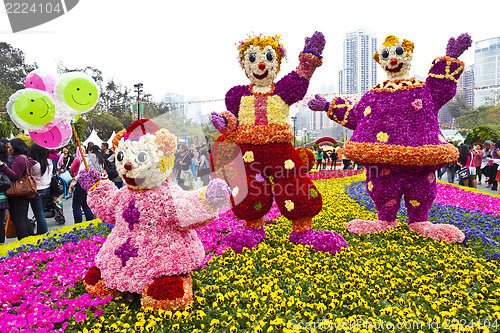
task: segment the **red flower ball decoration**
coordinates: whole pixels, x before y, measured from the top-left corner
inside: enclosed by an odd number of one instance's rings
[[[316,159],[314,154],[310,149],[304,148],[297,148],[297,150],[302,161],[304,166],[305,166],[307,172],[311,170],[314,166],[315,162]]]
[[[157,300],[173,300],[179,298],[181,298],[184,294],[183,284],[182,279],[178,276],[167,276],[155,280],[148,288],[147,294],[153,298]]]
[[[97,284],[98,281],[101,280],[101,273],[100,269],[95,266],[91,267],[84,277],[85,284],[86,283],[93,286],[93,285]]]

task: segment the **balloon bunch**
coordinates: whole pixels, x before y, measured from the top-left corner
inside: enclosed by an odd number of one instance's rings
[[[21,129],[28,131],[33,141],[43,147],[50,149],[56,149],[64,146],[70,141],[72,134],[71,122],[76,121],[80,114],[87,112],[93,108],[98,101],[99,93],[96,82],[89,76],[82,72],[70,72],[58,77],[43,72],[36,69],[26,76],[25,89],[19,90],[10,97],[6,107],[12,121]]]

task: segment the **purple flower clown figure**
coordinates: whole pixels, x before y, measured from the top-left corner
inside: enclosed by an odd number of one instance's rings
[[[438,124],[438,110],[455,96],[458,79],[463,71],[464,63],[456,59],[472,44],[471,37],[467,34],[462,34],[457,39],[451,38],[446,49],[446,56],[437,58],[433,61],[425,82],[409,77],[409,72],[414,46],[412,42],[399,39],[393,35],[387,36],[383,44],[374,54],[374,60],[381,65],[387,74],[388,80],[376,86],[362,96],[357,105],[339,95],[329,102],[317,94],[309,103],[310,110],[319,111],[326,111],[329,118],[354,131],[353,136],[345,144],[345,153],[350,159],[358,161],[366,167],[367,173],[366,187],[377,208],[378,214],[378,221],[354,220],[347,223],[348,231],[355,234],[367,234],[390,229],[397,225],[396,217],[403,195],[408,214],[408,228],[424,236],[453,243],[464,241],[464,233],[452,225],[434,224],[428,221],[428,212],[436,196],[436,185],[435,170],[456,160],[458,156],[458,150],[444,139]]]
[[[289,122],[289,107],[304,98],[311,78],[316,68],[322,65],[322,52],[326,41],[322,33],[315,32],[310,38],[306,38],[304,49],[299,55],[299,64],[296,69],[275,83],[274,82],[280,70],[281,62],[286,55],[279,36],[256,36],[241,42],[238,47],[240,64],[251,84],[232,87],[227,93],[225,100],[227,110],[220,113],[212,112],[211,119],[214,126],[221,134],[231,137],[241,152],[243,164],[235,173],[234,182],[230,182],[233,211],[238,218],[245,220],[245,227],[227,234],[222,242],[232,248],[236,253],[240,253],[244,247],[254,248],[265,238],[264,223],[264,215],[270,210],[274,198],[282,214],[291,221],[292,227],[289,241],[312,246],[318,251],[328,252],[333,254],[348,246],[345,240],[334,231],[317,231],[312,229],[312,219],[322,209],[322,196],[306,174],[307,169],[304,165],[298,151],[292,146],[293,130]]]
[[[89,191],[88,198],[89,205],[94,213],[102,220],[115,225],[95,258],[95,265],[86,274],[83,280],[86,289],[91,295],[104,297],[118,295],[122,292],[142,293],[141,304],[145,307],[151,307],[156,310],[182,310],[193,300],[191,272],[203,262],[205,254],[204,248],[194,229],[202,227],[218,216],[217,209],[229,203],[229,189],[226,183],[219,179],[211,181],[207,187],[196,191],[186,192],[170,181],[174,162],[174,154],[176,147],[176,138],[165,129],[160,129],[153,121],[142,119],[132,123],[126,131],[122,131],[113,139],[113,148],[116,158],[116,167],[127,186],[119,189],[109,180],[102,180],[93,185]]]

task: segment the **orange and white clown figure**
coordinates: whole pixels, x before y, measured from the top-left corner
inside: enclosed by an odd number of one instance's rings
[[[281,64],[286,52],[280,41],[280,36],[256,36],[241,42],[238,47],[240,64],[251,84],[232,87],[228,92],[225,99],[227,111],[212,114],[211,119],[215,128],[224,135],[232,135],[242,154],[244,166],[236,172],[235,182],[231,184],[233,211],[237,217],[245,220],[245,228],[231,232],[223,239],[223,243],[230,246],[238,254],[244,247],[251,248],[256,247],[265,237],[263,216],[270,210],[274,198],[281,213],[292,222],[290,241],[313,246],[318,251],[335,253],[347,245],[344,239],[334,231],[320,231],[312,230],[312,219],[322,209],[322,196],[305,173],[306,169],[298,152],[292,145],[293,130],[289,122],[289,107],[303,98],[307,91],[310,79],[316,68],[322,65],[321,54],[325,44],[323,33],[315,32],[312,37],[306,39],[304,49],[299,55],[299,64],[296,69],[275,83]]]

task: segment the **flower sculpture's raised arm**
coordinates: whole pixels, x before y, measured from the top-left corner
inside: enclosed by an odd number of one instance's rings
[[[204,226],[218,216],[218,209],[223,207],[229,203],[230,191],[228,186],[222,179],[212,179],[207,187],[194,191],[185,192],[178,186],[172,187],[172,196],[178,218],[178,227],[182,230],[188,230],[200,228]]]
[[[360,111],[359,104],[355,104],[345,98],[341,96],[336,96],[330,103],[323,97],[319,95],[315,95],[315,98],[310,100],[308,103],[309,108],[314,111],[323,111],[327,112],[327,116],[332,120],[347,128],[354,130],[357,126],[362,116],[362,112]]]
[[[87,201],[89,206],[92,211],[97,217],[103,221],[108,223],[115,224],[115,211],[116,201],[115,197],[118,193],[118,189],[114,183],[108,180],[101,180],[96,183],[89,189]]]
[[[315,32],[311,37],[307,37],[305,43],[303,51],[299,55],[299,64],[296,69],[284,77],[276,83],[276,94],[279,95],[289,106],[304,98],[308,88],[309,82],[316,68],[322,66],[322,53],[326,42],[324,35],[320,32]]]
[[[427,77],[426,84],[430,91],[437,110],[439,110],[445,104],[455,96],[457,83],[464,69],[464,63],[457,59],[461,54],[471,46],[472,42],[471,37],[466,33],[461,35],[456,39],[452,37],[448,42],[446,50],[446,56],[442,57],[438,57],[433,61]]]

